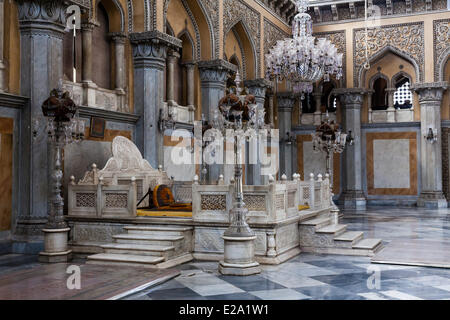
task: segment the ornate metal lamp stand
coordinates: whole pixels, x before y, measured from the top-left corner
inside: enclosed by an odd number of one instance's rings
[[[313,138],[313,150],[317,152],[325,152],[326,156],[326,173],[329,177],[331,184],[332,178],[331,153],[343,153],[346,143],[353,144],[353,139],[351,135],[351,131],[347,134],[343,133],[339,130],[338,125],[333,122],[330,123],[328,119],[316,128],[316,132],[312,134]],[[330,185],[330,193],[331,191],[330,199],[331,213],[335,224],[338,224],[340,211],[334,202],[333,199],[332,187]]]
[[[229,228],[223,233],[224,245],[224,260],[219,262],[219,272],[225,275],[233,275],[242,276],[260,273],[261,269],[258,262],[255,261],[254,244],[256,237],[255,233],[252,231],[246,221],[246,217],[248,210],[245,206],[243,193],[242,168],[241,160],[242,150],[242,143],[246,136],[244,130],[251,130],[256,133],[257,130],[264,125],[264,112],[258,113],[257,106],[254,102],[254,97],[249,95],[244,98],[229,93],[219,104],[220,115],[215,116],[213,127],[220,129],[223,133],[228,129],[233,129],[227,133],[233,132],[234,142],[235,171],[234,174],[234,200],[233,207],[230,211],[230,223]]]
[[[64,205],[64,200],[61,194],[61,190],[63,174],[62,169],[63,156],[62,154],[64,146],[68,143],[82,140],[84,136],[84,123],[80,120],[73,119],[78,108],[70,98],[67,92],[63,93],[61,88],[53,89],[49,98],[43,103],[42,108],[44,115],[47,119],[47,124],[46,129],[48,136],[49,159],[50,179],[48,205],[48,222],[43,230],[44,234],[44,251],[39,253],[39,261],[44,262],[65,262],[71,260],[71,251],[68,247],[68,234],[70,229],[64,219],[63,211]],[[35,124],[34,135],[37,136],[37,124]]]

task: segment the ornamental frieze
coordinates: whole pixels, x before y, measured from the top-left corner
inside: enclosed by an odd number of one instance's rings
[[[424,27],[422,21],[417,23],[409,23],[393,25],[388,25],[368,30],[368,35],[367,39],[369,60],[372,60],[385,49],[388,48],[396,53],[413,61],[418,72],[415,78],[419,81],[423,81],[424,71]],[[366,36],[364,28],[353,30],[354,68],[354,85],[358,86],[363,67],[366,61]]]
[[[245,26],[249,30],[246,30],[251,41],[253,43],[255,56],[255,65],[256,74],[260,75],[260,66],[259,62],[260,56],[260,36],[261,32],[260,27],[260,13],[249,6],[241,0],[224,0],[223,5],[223,11],[224,9],[223,17],[224,39],[224,47],[225,45],[226,36],[233,26],[241,20]]]
[[[441,20],[436,20],[433,22],[434,38],[434,59],[435,63],[434,70],[435,81],[443,81],[444,79],[443,70],[446,62],[447,62],[450,52],[450,19],[443,19]]]
[[[289,34],[288,34],[271,22],[268,19],[264,18],[264,54],[267,54],[271,48],[275,45],[278,40],[282,40],[289,37]]]

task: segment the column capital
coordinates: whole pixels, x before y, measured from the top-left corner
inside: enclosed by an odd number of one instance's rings
[[[18,7],[18,12],[19,26],[22,31],[26,31],[36,33],[55,32],[58,36],[62,37],[64,33],[64,29],[66,28],[66,9],[73,1],[40,0],[16,0]]]
[[[188,69],[195,68],[195,67],[197,64],[197,62],[193,60],[189,60],[191,61],[183,61],[181,64]]]
[[[92,32],[96,26],[99,26],[99,23],[93,20],[86,20],[81,22],[81,31],[84,32]]]
[[[162,69],[165,67],[165,60],[167,56],[167,50],[170,49],[178,50],[182,46],[182,41],[176,38],[160,32],[158,31],[146,31],[148,32],[132,33],[129,36],[130,41],[133,46],[133,58],[135,67],[139,68],[146,67]]]
[[[197,63],[200,73],[200,78],[203,83],[209,82],[208,83],[212,82],[223,83],[225,86],[225,82],[229,73],[234,73],[237,71],[237,67],[233,64],[221,59],[215,59],[217,60],[200,61]]]
[[[248,88],[250,93],[259,98],[264,98],[266,93],[267,89],[272,87],[272,83],[268,80],[264,78],[259,78],[261,79],[248,80],[244,80],[244,86]]]
[[[419,104],[426,103],[437,103],[441,103],[444,91],[449,87],[449,82],[433,82],[431,83],[418,83],[413,85],[411,89],[419,95]]]
[[[278,110],[291,112],[294,106],[296,98],[295,94],[291,92],[280,92],[278,93],[277,94],[277,100]]]
[[[367,90],[363,88],[337,88],[339,89],[334,89],[332,90],[332,94],[339,96],[340,100],[343,105],[344,108],[361,108],[364,100],[364,95],[367,94]]]
[[[116,43],[121,44],[125,44],[127,39],[128,38],[126,34],[122,32],[112,32],[107,35]]]

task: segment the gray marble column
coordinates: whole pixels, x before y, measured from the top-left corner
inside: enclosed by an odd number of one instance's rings
[[[198,62],[198,66],[200,74],[201,86],[201,90],[202,112],[205,116],[206,120],[210,121],[212,118],[215,109],[217,109],[219,100],[225,95],[226,83],[229,72],[236,72],[238,67],[222,59],[216,59],[218,60],[202,61]]]
[[[158,31],[148,31],[150,32],[134,33],[130,34],[130,40],[133,46],[134,74],[134,111],[140,117],[135,130],[136,144],[147,161],[156,169],[163,159],[161,141],[158,137],[163,134],[158,128],[159,111],[163,104],[164,100],[164,72],[166,65],[167,50],[172,49],[176,50],[181,47],[181,40],[180,40]]]
[[[280,162],[280,176],[285,173],[289,177],[291,177],[293,172],[292,153],[292,149],[294,146],[290,144],[285,141],[288,132],[292,134],[291,130],[292,124],[292,113],[296,98],[294,94],[290,92],[282,92],[277,94],[278,116],[278,123],[280,143],[280,152],[279,156]]]
[[[190,61],[188,62],[184,62],[183,65],[186,69],[186,102],[187,106],[192,107],[194,107],[195,101],[195,78],[194,78],[196,62]]]
[[[111,38],[114,42],[115,54],[115,87],[116,91],[124,92],[126,76],[125,57],[125,46],[127,38],[126,34],[119,32],[111,33]]]
[[[126,34],[119,32],[111,33],[111,39],[113,40],[115,49],[115,91],[119,98],[118,104],[119,110],[123,112],[127,112],[129,110],[126,106],[126,93],[125,91],[127,75],[126,76],[125,55],[125,46],[127,38]]]
[[[198,66],[200,74],[201,86],[201,94],[202,112],[205,116],[205,118],[209,123],[213,118],[214,110],[217,110],[219,100],[224,97],[225,93],[227,77],[230,72],[236,72],[238,67],[222,59],[216,59],[218,60],[202,61],[198,62]],[[208,183],[215,183],[218,179],[220,174],[224,174],[225,169],[223,164],[213,164],[208,166]],[[233,165],[227,165],[228,171]]]
[[[36,0],[29,1],[17,0],[21,47],[20,57],[21,71],[21,95],[29,97],[29,106],[23,109],[21,124],[21,142],[20,203],[19,216],[15,232],[20,239],[31,240],[41,236],[41,230],[47,220],[48,171],[50,162],[47,152],[47,136],[45,132],[32,139],[33,124],[37,121],[41,132],[46,123],[41,108],[42,104],[48,97],[52,89],[57,87],[58,83],[63,77],[63,41],[66,18],[65,14],[66,6],[62,1]]]
[[[443,94],[448,86],[448,82],[438,82],[434,83],[427,83],[415,84],[412,89],[418,94],[421,114],[421,183],[422,189],[416,206],[422,207],[437,208],[447,207],[447,202],[442,190],[442,146],[441,123],[441,107]],[[437,133],[437,140],[433,143],[427,141],[426,137],[430,128]]]
[[[353,145],[347,145],[344,152],[344,189],[339,200],[347,208],[364,209],[366,206],[366,198],[363,191],[362,182],[361,138],[361,110],[364,99],[365,90],[361,88],[351,88],[349,89],[344,88],[340,89],[335,89],[334,93],[340,97],[343,119],[342,121],[343,129],[347,134],[350,130],[354,139]]]
[[[93,22],[85,22],[81,24],[82,42],[82,81],[87,83],[92,82],[92,36],[95,25]]]
[[[4,16],[4,0],[0,1],[0,92],[4,92],[7,91],[7,86],[8,82],[6,76],[6,67],[4,61],[4,28],[5,30],[4,21],[5,21]]]
[[[175,93],[175,87],[174,89],[175,83],[175,65],[180,57],[180,54],[174,50],[169,50],[168,53],[167,60],[166,89],[167,101],[169,105],[175,105],[176,103],[174,99]]]
[[[263,79],[247,80],[244,81],[244,86],[248,88],[249,93],[255,96],[256,103],[258,104],[258,110],[264,110],[266,94],[267,89],[272,88],[272,84],[269,80]],[[256,163],[252,164],[249,164],[248,169],[247,180],[247,184],[252,185],[259,185],[264,184],[265,180],[261,175],[261,165],[259,157],[256,157]],[[261,143],[258,139],[258,142],[249,145],[249,152],[259,155]]]

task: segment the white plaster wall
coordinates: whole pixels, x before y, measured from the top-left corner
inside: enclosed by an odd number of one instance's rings
[[[313,143],[309,141],[304,141],[303,144],[303,157],[304,173],[305,177],[301,177],[301,179],[309,180],[309,174],[313,172],[316,177],[319,173],[324,176],[326,172],[326,156],[324,152],[315,153],[313,150]],[[333,160],[333,155],[332,158]]]
[[[393,139],[391,140],[373,140],[374,170],[374,188],[410,188],[410,160],[409,139]]]

